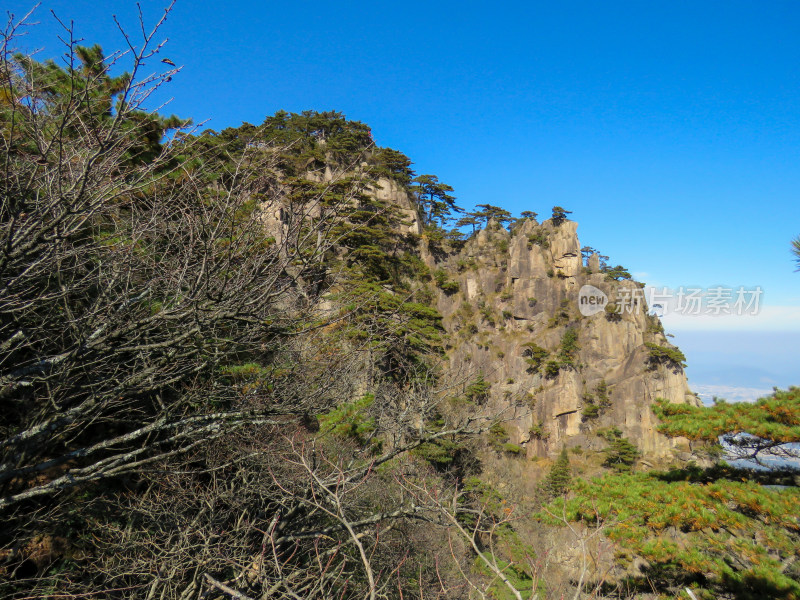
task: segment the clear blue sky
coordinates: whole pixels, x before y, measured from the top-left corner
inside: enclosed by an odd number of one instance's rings
[[[777,307],[762,327],[800,332],[800,283],[788,246],[800,227],[800,1],[612,1],[488,3],[464,2],[195,2],[181,0],[162,31],[171,40],[163,54],[185,67],[167,89],[174,98],[169,111],[219,129],[246,121],[258,123],[277,110],[338,110],[371,126],[378,144],[404,151],[414,162],[418,173],[432,173],[454,187],[462,207],[488,202],[514,211],[534,210],[547,217],[553,204],[573,211],[582,243],[594,246],[650,283],[669,286],[761,285],[764,305]],[[50,7],[64,18],[74,18],[79,34],[111,51],[123,44],[110,16],[115,12],[132,31],[135,27],[134,2],[44,2],[37,13],[40,23],[25,41],[29,47],[44,47],[42,58],[59,53]],[[142,2],[148,21],[156,19],[161,2]],[[6,8],[21,14],[30,4],[13,0]]]

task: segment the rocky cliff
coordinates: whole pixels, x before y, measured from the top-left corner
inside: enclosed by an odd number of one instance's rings
[[[480,377],[491,386],[484,404],[485,410],[502,413],[509,442],[529,457],[554,455],[563,445],[598,450],[606,444],[596,433],[615,426],[638,447],[646,461],[671,460],[684,443],[658,434],[651,406],[658,397],[673,403],[700,403],[690,390],[680,360],[670,360],[672,352],[681,354],[670,344],[657,317],[648,313],[641,283],[627,279],[617,280],[602,271],[596,254],[584,262],[577,234],[578,223],[569,220],[557,225],[550,220],[540,223],[530,218],[518,222],[510,231],[490,221],[486,227],[471,236],[459,251],[445,254],[422,250],[438,284],[435,302],[449,336],[448,365],[450,372]],[[607,307],[587,316],[580,311],[579,292],[585,286],[593,286],[608,298]],[[391,183],[383,180],[378,196],[401,207],[407,215],[413,215],[413,200]],[[415,221],[410,228],[422,232]]]

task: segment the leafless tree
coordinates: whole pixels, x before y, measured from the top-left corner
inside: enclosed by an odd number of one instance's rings
[[[155,92],[180,69],[149,73],[164,45],[156,41],[171,4],[153,28],[142,27],[138,40],[119,27],[128,50],[109,56],[79,46],[70,25],[64,24],[64,64],[39,63],[15,48],[25,20],[9,22],[2,36],[0,119],[3,171],[0,183],[0,398],[4,415],[0,430],[0,507],[6,527],[0,538],[0,589],[5,597],[232,598],[458,598],[493,585],[472,574],[464,578],[477,539],[463,527],[459,482],[436,472],[417,452],[420,447],[481,432],[492,420],[444,408],[455,384],[436,375],[436,369],[403,359],[409,315],[398,311],[375,316],[371,297],[342,291],[336,265],[351,209],[369,193],[375,177],[357,159],[326,176],[287,183],[278,165],[285,148],[259,142],[229,145],[144,109]],[[318,426],[317,415],[370,393],[374,397],[365,416],[373,425],[366,440]],[[374,373],[376,349],[394,353],[389,368],[404,372],[403,380]],[[484,548],[477,554],[502,581],[503,570]],[[109,75],[127,62],[129,74]]]
[[[335,243],[328,234],[335,219],[319,220],[319,193],[288,203],[276,188],[275,153],[253,148],[234,155],[220,149],[228,162],[215,173],[211,153],[199,146],[198,137],[178,133],[147,160],[139,160],[159,118],[143,110],[144,103],[174,71],[142,76],[144,65],[162,49],[153,39],[172,6],[148,34],[143,27],[141,43],[122,53],[98,65],[80,49],[69,28],[65,28],[66,67],[37,64],[12,48],[19,23],[9,23],[3,38],[3,174],[0,207],[0,390],[5,416],[0,444],[0,510],[103,477],[117,476],[193,447],[235,426],[268,422],[277,415],[302,413],[321,400],[319,395],[303,398],[216,386],[210,375],[228,361],[287,350],[286,340],[312,319],[299,301],[307,269]],[[112,81],[107,70],[127,58],[132,64],[130,74]],[[265,227],[265,217],[283,211],[277,231]],[[340,204],[361,190],[351,177]],[[108,114],[111,100],[104,95],[116,84],[116,110]],[[38,81],[50,72],[57,74],[52,81]]]

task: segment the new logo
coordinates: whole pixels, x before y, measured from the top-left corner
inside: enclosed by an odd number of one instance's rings
[[[580,313],[585,316],[591,316],[603,312],[608,301],[607,295],[601,290],[591,285],[586,284],[580,288],[578,298],[578,304]]]

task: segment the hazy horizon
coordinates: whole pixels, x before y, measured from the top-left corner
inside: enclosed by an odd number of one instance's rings
[[[800,385],[800,356],[796,351],[798,332],[756,331],[734,331],[684,330],[673,332],[672,342],[679,346],[687,358],[686,373],[692,390],[700,394],[701,398],[708,402],[715,395],[731,401],[752,401],[772,392],[774,387],[784,389],[794,385]]]

